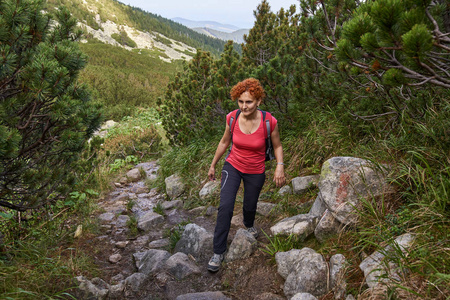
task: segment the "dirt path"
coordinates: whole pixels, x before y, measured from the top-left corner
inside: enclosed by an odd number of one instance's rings
[[[209,215],[202,214],[199,209],[187,211],[181,208],[172,207],[165,211],[164,223],[147,232],[138,232],[134,236],[128,221],[153,208],[159,202],[163,201],[164,195],[158,194],[155,189],[147,191],[143,180],[118,187],[105,199],[98,204],[102,211],[97,216],[101,221],[101,229],[99,234],[86,237],[80,241],[79,246],[93,257],[96,265],[100,271],[99,277],[109,284],[113,285],[138,271],[133,258],[133,254],[153,248],[168,250],[169,232],[179,228],[178,224],[195,223],[212,233],[215,225],[215,214]],[[221,291],[228,297],[232,299],[267,299],[285,299],[283,292],[283,279],[276,271],[276,266],[272,257],[261,250],[268,241],[261,233],[258,242],[259,248],[250,258],[225,264],[221,270],[214,274],[207,271],[206,267],[208,262],[206,258],[195,262],[201,270],[201,275],[192,275],[180,281],[165,272],[149,277],[145,289],[128,296],[124,299],[174,299],[179,295],[196,292]],[[154,177],[158,167],[154,161],[146,164],[141,164],[149,177]],[[240,226],[233,224],[229,237],[229,243]],[[260,222],[256,225],[268,233],[270,224]],[[240,208],[236,204],[235,216],[242,215]],[[131,209],[130,202],[135,203]]]

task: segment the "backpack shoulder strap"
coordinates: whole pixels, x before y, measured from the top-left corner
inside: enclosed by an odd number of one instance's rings
[[[270,139],[270,132],[271,134],[270,125],[270,121],[268,117],[266,120],[266,111],[261,110],[263,117],[263,123],[264,121],[266,126],[264,128],[266,138]]]
[[[237,109],[235,115],[230,117],[229,126],[231,135],[232,133],[233,135],[235,123],[234,120],[237,120],[238,117],[241,112],[240,109]]]

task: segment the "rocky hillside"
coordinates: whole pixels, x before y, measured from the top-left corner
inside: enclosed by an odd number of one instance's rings
[[[145,32],[126,25],[119,25],[109,20],[103,23],[97,13],[96,18],[98,21],[99,29],[95,29],[84,23],[79,23],[80,27],[86,31],[88,35],[102,42],[130,50],[137,48],[138,49],[146,49],[155,50],[160,53],[159,58],[164,61],[168,62],[179,59],[184,60],[190,60],[196,52],[196,49],[185,44],[169,38],[156,32]],[[122,42],[123,37],[128,37],[130,41],[127,43]],[[84,42],[88,42],[86,39]]]
[[[47,8],[49,12],[57,10],[62,6],[67,7],[74,17],[78,19],[80,27],[85,31],[87,39],[94,38],[104,43],[122,47],[129,50],[134,49],[145,49],[162,53],[159,57],[165,61],[179,60],[177,59],[189,60],[196,52],[198,48],[209,51],[214,55],[218,55],[223,49],[225,42],[223,41],[200,34],[190,29],[185,26],[175,22],[142,10],[138,8],[129,6],[114,0],[49,0],[47,3]]]

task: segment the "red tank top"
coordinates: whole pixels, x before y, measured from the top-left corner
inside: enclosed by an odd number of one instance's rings
[[[232,166],[242,173],[251,174],[260,174],[265,172],[265,131],[264,127],[265,125],[262,119],[262,111],[261,114],[261,121],[256,131],[251,134],[245,134],[240,129],[238,120],[234,120],[233,140],[231,151],[226,159]],[[270,120],[270,128],[272,132],[278,122],[270,113],[266,112],[266,119]],[[229,124],[230,118],[236,114],[236,110],[227,115],[227,124]]]

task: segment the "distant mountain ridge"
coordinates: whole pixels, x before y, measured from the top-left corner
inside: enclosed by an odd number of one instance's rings
[[[241,28],[238,27],[233,25],[227,24],[223,24],[218,22],[212,21],[195,21],[177,17],[170,19],[173,21],[181,24],[187,27],[192,29],[195,28],[206,28],[227,33],[231,33],[241,29]]]
[[[193,28],[191,29],[195,31],[206,35],[212,37],[220,39],[226,41],[231,40],[236,43],[241,44],[245,42],[243,37],[244,35],[249,33],[249,29],[240,29],[230,33],[220,31],[209,28]]]
[[[227,24],[223,24],[218,22],[212,21],[195,21],[177,17],[170,20],[181,24],[197,32],[213,38],[215,38],[226,41],[231,40],[236,43],[241,44],[245,42],[243,38],[244,34],[248,34],[249,29],[243,29],[233,25]]]

